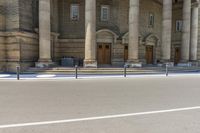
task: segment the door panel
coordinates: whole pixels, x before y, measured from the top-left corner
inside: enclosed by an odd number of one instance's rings
[[[105,64],[111,64],[111,45],[109,44],[98,44],[97,57],[98,64],[102,65]]]
[[[124,61],[126,62],[128,59],[128,46],[124,46]]]
[[[103,46],[102,45],[98,45],[98,51],[97,49],[98,57],[97,55],[98,63],[99,64],[103,64]]]
[[[153,46],[146,46],[146,60],[147,64],[153,64]]]
[[[105,60],[104,64],[111,64],[111,60],[110,55],[111,55],[110,50],[110,46],[111,45],[107,44],[103,46],[105,47],[104,55],[105,53],[104,57],[104,61]]]
[[[176,47],[178,48],[175,48],[175,52],[174,63],[177,64],[179,63],[180,59],[180,48]]]

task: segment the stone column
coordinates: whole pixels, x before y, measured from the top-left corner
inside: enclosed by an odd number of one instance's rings
[[[96,54],[96,0],[85,0],[85,52],[84,67],[97,67]]]
[[[50,16],[50,0],[39,0],[39,60],[36,64],[37,67],[47,67],[51,65],[52,65],[51,54],[51,33]]]
[[[172,0],[163,0],[163,10],[162,31],[162,61],[163,63],[170,62],[171,54],[171,41],[172,25]]]
[[[182,37],[181,53],[181,63],[185,64],[185,63],[187,64],[189,60],[189,56],[190,44],[190,27],[191,29],[190,25],[191,27],[190,23],[191,19],[190,21],[191,17],[191,0],[183,0],[183,22]]]
[[[141,67],[141,63],[139,63],[139,58],[138,54],[139,48],[139,4],[140,0],[129,0],[129,39],[128,43],[129,41],[128,48],[128,58],[127,65],[129,65],[131,67]]]
[[[190,55],[190,60],[193,61],[197,61],[197,53],[198,37],[198,3],[195,3],[192,8],[192,17],[191,32],[191,40]]]

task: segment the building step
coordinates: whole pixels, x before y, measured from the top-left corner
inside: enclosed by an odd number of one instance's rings
[[[56,67],[52,68],[30,68],[23,73],[43,73],[66,74],[73,74],[75,72],[75,68],[59,67]],[[78,68],[78,72],[81,74],[120,74],[124,72],[124,68]],[[165,67],[143,67],[141,68],[128,68],[126,69],[127,73],[146,73],[152,74],[155,73],[163,73],[167,70],[166,69]],[[171,67],[167,69],[169,69],[169,72],[200,72],[200,67]]]

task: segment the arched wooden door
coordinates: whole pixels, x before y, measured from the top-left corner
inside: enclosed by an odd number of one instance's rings
[[[99,65],[107,65],[111,64],[111,44],[107,43],[99,43],[97,47],[97,61]]]
[[[146,63],[149,64],[153,64],[153,46],[146,46]]]

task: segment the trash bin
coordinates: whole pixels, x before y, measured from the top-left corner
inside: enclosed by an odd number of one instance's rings
[[[61,61],[61,66],[66,67],[73,67],[74,65],[74,59],[72,58],[62,58]]]

